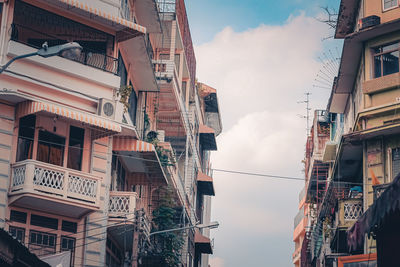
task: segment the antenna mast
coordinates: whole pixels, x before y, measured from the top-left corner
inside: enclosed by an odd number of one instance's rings
[[[307,136],[309,136],[310,132],[310,127],[309,123],[311,107],[310,109],[310,100],[309,98],[311,94],[310,92],[305,92],[306,100],[302,101],[298,101],[298,103],[305,103],[306,105],[306,115],[299,115],[299,117],[306,119],[306,128]]]

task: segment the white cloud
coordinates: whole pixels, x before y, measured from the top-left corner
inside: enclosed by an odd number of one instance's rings
[[[284,26],[272,26],[262,25],[257,28],[238,33],[228,27],[216,35],[212,42],[196,47],[196,54],[198,63],[197,70],[199,80],[208,82],[218,90],[220,103],[222,108],[225,126],[231,127],[236,119],[246,113],[265,110],[299,110],[299,105],[296,105],[296,101],[302,98],[304,92],[310,88],[320,65],[315,57],[322,48],[321,36],[325,35],[325,26],[314,19],[300,14],[300,16],[290,18]]]
[[[277,26],[262,25],[244,32],[237,32],[228,27],[218,33],[211,42],[195,47],[197,60],[197,72],[199,80],[216,88],[225,131],[218,138],[218,151],[213,153],[213,167],[224,169],[300,177],[303,175],[301,161],[303,157],[305,140],[305,122],[296,115],[305,112],[304,106],[297,104],[297,100],[302,100],[306,91],[311,89],[316,74],[321,66],[316,59],[323,47],[321,39],[327,35],[326,26],[302,14],[295,17],[290,17],[285,25]],[[216,241],[216,256],[224,260],[225,265],[232,267],[239,266],[239,257],[251,259],[249,266],[262,266],[266,257],[276,258],[275,262],[280,262],[279,266],[291,266],[290,257],[293,245],[290,237],[293,230],[293,218],[297,211],[298,193],[302,186],[302,182],[214,172],[216,196],[213,200],[213,219],[220,221],[220,228],[213,232]],[[254,239],[280,236],[287,239],[285,247],[271,249],[263,255],[242,255],[241,240],[235,240],[238,232]],[[328,92],[313,92],[313,100],[326,104]],[[287,250],[287,257],[281,257],[282,253],[273,249]]]

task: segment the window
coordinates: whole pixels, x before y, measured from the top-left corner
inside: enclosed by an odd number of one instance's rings
[[[131,120],[134,125],[136,125],[136,119],[137,101],[137,96],[135,90],[130,82],[130,86],[132,86],[132,91],[130,95],[129,102],[129,106],[128,110]]]
[[[31,230],[30,233],[28,246],[31,252],[32,252],[39,256],[51,254],[54,254],[56,251],[56,243],[57,237],[55,234],[51,234],[44,232],[42,232]]]
[[[112,267],[116,266],[120,266],[121,263],[123,259],[123,254],[122,252],[115,244],[111,239],[107,238],[106,245],[106,266]]]
[[[15,222],[26,223],[27,217],[27,213],[13,210],[11,210],[10,215],[10,220]]]
[[[74,233],[77,233],[77,224],[76,222],[72,222],[63,220],[62,223],[62,231]]]
[[[71,251],[71,256],[70,261],[71,259],[70,266],[74,266],[74,255],[76,239],[74,238],[69,237],[65,236],[61,236],[61,251]]]
[[[19,123],[18,141],[17,150],[17,154],[16,161],[20,161],[28,159],[32,159],[32,154],[34,138],[35,128],[36,116],[34,115],[31,115],[20,118]]]
[[[120,160],[115,156],[113,156],[112,163],[112,179],[111,190],[120,191],[121,191],[125,190],[125,170]]]
[[[32,214],[31,217],[31,225],[33,225],[56,230],[58,229],[58,220],[53,218],[42,216]]]
[[[399,72],[399,42],[397,42],[392,44],[381,46],[373,49],[374,57],[374,77],[376,78],[387,75]]]
[[[9,228],[9,232],[11,236],[15,239],[19,241],[23,244],[24,244],[25,240],[25,229],[23,228],[16,227],[10,226]]]
[[[37,160],[40,161],[60,166],[63,166],[64,150],[65,142],[65,138],[44,130],[39,130],[39,136],[37,156]]]
[[[81,170],[82,164],[82,160],[84,141],[84,129],[72,126],[70,128],[69,142],[68,155],[68,160],[67,167],[73,169],[77,170]]]
[[[398,0],[383,0],[383,10],[385,10],[393,8],[398,6]]]

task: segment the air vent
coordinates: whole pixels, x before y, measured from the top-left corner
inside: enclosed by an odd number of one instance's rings
[[[102,98],[101,100],[100,98],[98,109],[98,113],[99,115],[110,119],[114,119],[115,115],[115,101],[114,101],[107,99]]]
[[[380,17],[375,15],[371,15],[373,16],[370,16],[363,18],[359,21],[359,27],[361,30],[364,29],[372,27],[380,24]]]

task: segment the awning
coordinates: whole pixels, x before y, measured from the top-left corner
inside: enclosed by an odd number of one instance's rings
[[[202,99],[202,108],[204,109],[205,113],[205,121],[206,119],[208,125],[215,130],[215,134],[218,135],[222,132],[222,124],[220,115],[217,94],[217,90],[205,84],[201,83],[197,83],[197,87],[199,88],[199,94]]]
[[[75,0],[45,0],[47,3],[56,5],[76,14],[86,18],[91,19],[116,31],[118,41],[122,40],[126,40],[137,36],[146,33],[146,28],[130,21],[122,18],[118,16],[108,13],[98,7],[94,7],[86,3],[89,1],[82,2]]]
[[[45,112],[50,113],[81,122],[104,129],[114,132],[121,132],[121,127],[119,123],[109,120],[100,116],[77,110],[67,107],[50,103],[43,102],[37,101],[26,101],[19,104],[18,103],[17,114],[20,117],[40,112]]]
[[[398,175],[390,184],[386,189],[362,215],[348,231],[348,245],[351,251],[357,250],[361,246],[363,245],[364,241],[365,234],[370,234],[379,230],[389,217],[390,213],[391,214],[400,212],[400,175]]]
[[[358,15],[357,10],[359,3],[360,0],[342,0],[340,4],[339,11],[336,28],[335,31],[335,37],[336,39],[343,38],[348,34],[352,32],[354,28],[354,24],[356,23],[356,16]]]
[[[156,0],[141,0],[135,2],[135,12],[137,20],[140,24],[144,25],[149,33],[160,33],[162,32],[160,19],[159,12]]]
[[[154,71],[153,66],[149,53],[152,53],[151,49],[149,46],[148,39],[145,38],[145,36],[141,36],[127,40],[120,43],[119,46],[123,60],[127,67],[127,71],[130,73],[134,83],[137,90],[142,91],[158,92],[159,90]]]
[[[168,183],[161,163],[158,157],[157,152],[153,144],[125,136],[114,136],[113,141],[113,150],[116,154],[120,155],[120,159],[124,162],[128,172],[133,173],[144,173],[151,182],[158,183],[166,184]]]
[[[207,195],[215,196],[215,193],[213,183],[213,178],[207,175],[200,171],[199,170],[197,177],[197,183],[198,189],[202,194]]]
[[[210,239],[207,237],[198,232],[196,232],[195,235],[195,250],[200,253],[211,254],[213,254],[213,250]]]
[[[200,142],[204,150],[217,150],[216,140],[215,135],[215,130],[205,125],[201,124],[199,127],[200,138]]]
[[[334,162],[336,158],[336,152],[337,144],[332,142],[328,142],[325,144],[325,148],[323,154],[322,161],[325,162]]]

